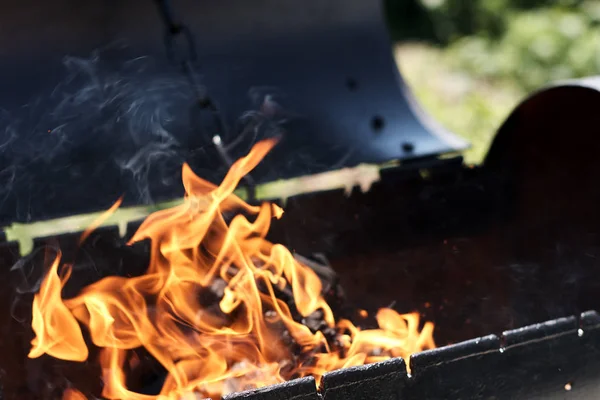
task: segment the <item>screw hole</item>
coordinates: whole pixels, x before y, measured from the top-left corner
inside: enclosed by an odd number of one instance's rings
[[[374,132],[378,133],[383,130],[384,126],[385,126],[385,122],[384,118],[378,115],[375,115],[371,120],[371,127]]]
[[[414,150],[414,146],[412,143],[406,142],[402,144],[402,150],[407,153],[412,153]]]
[[[348,90],[352,91],[352,92],[357,90],[358,88],[358,82],[355,78],[349,77],[346,81],[346,86],[348,89]]]

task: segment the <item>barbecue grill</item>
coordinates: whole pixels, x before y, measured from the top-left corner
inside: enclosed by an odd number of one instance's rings
[[[530,95],[505,119],[481,167],[465,167],[459,154],[469,145],[431,120],[417,105],[395,65],[380,3],[361,0],[256,1],[224,0],[219,2],[130,0],[126,2],[61,0],[50,3],[27,0],[4,4],[0,100],[2,115],[0,163],[0,219],[6,234],[0,248],[2,281],[1,399],[57,398],[71,386],[90,396],[101,392],[101,374],[94,362],[70,363],[46,357],[27,359],[31,338],[31,302],[43,274],[44,257],[58,248],[77,273],[79,287],[111,274],[136,275],[148,265],[148,242],[126,245],[144,215],[164,201],[176,201],[182,196],[180,168],[184,161],[207,180],[219,181],[231,165],[259,140],[279,136],[281,142],[242,185],[248,200],[279,199],[266,189],[274,181],[339,171],[354,179],[313,193],[301,193],[286,184],[284,217],[275,223],[268,237],[302,255],[326,254],[349,303],[370,312],[392,303],[405,310],[418,310],[424,318],[435,321],[437,348],[401,358],[326,373],[318,386],[312,376],[224,397],[228,399],[410,399],[467,398],[512,399],[597,398],[600,392],[600,315],[600,288],[599,139],[600,80],[592,78],[558,83]],[[121,195],[130,217],[96,229],[81,246],[80,233],[60,226],[65,217],[78,222],[76,215],[105,210]],[[156,370],[130,384],[141,392],[156,393],[163,371]]]

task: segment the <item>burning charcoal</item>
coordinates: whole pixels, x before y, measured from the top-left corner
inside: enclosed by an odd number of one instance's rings
[[[297,261],[306,266],[312,269],[322,281],[324,293],[325,292],[337,284],[338,278],[336,273],[327,262],[324,256],[315,256],[318,257],[325,261],[325,263],[320,263],[312,260],[297,253],[293,253],[294,257]]]
[[[288,330],[284,330],[281,335],[281,340],[284,345],[290,350],[292,354],[297,354],[300,352],[301,348],[295,340],[294,338]]]
[[[326,339],[329,343],[333,343],[337,338],[338,337],[338,333],[336,329],[331,327],[326,327],[326,328],[321,330],[321,331],[324,335]]]
[[[289,285],[285,285],[285,286],[281,288],[276,285],[271,286],[276,298],[285,302],[288,306],[293,317],[295,321],[300,321],[302,317],[299,313],[296,307],[294,296],[292,289]],[[258,279],[256,283],[259,290],[263,293],[268,293],[267,285],[271,284],[262,279]]]
[[[264,312],[264,317],[265,321],[269,326],[270,329],[276,332],[280,332],[283,338],[284,334],[289,334],[284,323],[278,314],[278,313],[273,310],[268,310]]]
[[[224,291],[227,286],[227,284],[224,280],[219,277],[214,279],[209,286],[201,289],[198,297],[200,305],[203,307],[209,307],[217,303],[222,299],[224,295]]]
[[[344,291],[339,282],[339,278],[337,274],[329,264],[326,258],[323,254],[314,254],[312,260],[297,253],[294,253],[294,257],[297,261],[313,270],[321,280],[322,284],[322,292],[323,296],[336,315],[342,315],[343,313],[342,308],[344,307],[345,299]]]
[[[157,394],[160,390],[167,372],[163,366],[143,348],[138,348],[128,354],[128,358],[124,368],[126,372],[128,386],[134,390],[138,390],[145,394]]]
[[[235,319],[235,313],[237,310],[232,315],[223,313],[218,303],[216,303],[207,307],[199,309],[196,314],[197,321],[211,321],[212,324],[216,324],[219,326],[225,326],[232,322],[231,321]],[[185,326],[181,326],[180,329],[189,329]]]
[[[216,297],[221,298],[224,296],[224,292],[226,287],[227,287],[227,284],[223,279],[219,278],[215,278],[209,287],[212,290]]]
[[[313,313],[305,318],[302,319],[302,323],[308,327],[314,332],[327,328],[327,324],[324,319],[324,314],[322,310],[318,310]]]
[[[287,285],[282,288],[276,287],[278,286],[273,286],[273,290],[274,290],[276,297],[284,301],[290,305],[295,304],[294,299],[294,295],[292,290],[290,286],[288,285]]]
[[[295,378],[292,375],[296,366],[294,362],[290,360],[284,360],[280,362],[280,372],[279,370],[280,375],[284,377],[288,377],[287,380]]]

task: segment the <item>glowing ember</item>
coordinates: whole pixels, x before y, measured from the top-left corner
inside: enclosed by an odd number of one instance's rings
[[[251,171],[276,143],[272,140],[257,143],[249,155],[237,161],[218,187],[194,175],[188,165],[183,166],[183,182],[186,192],[185,204],[149,215],[130,242],[151,239],[151,262],[145,274],[138,277],[107,277],[83,289],[77,297],[63,300],[60,292],[72,273],[69,266],[60,267],[60,259],[55,259],[33,302],[33,329],[36,334],[29,357],[38,357],[44,353],[63,360],[82,361],[87,359],[88,353],[80,325],[86,326],[93,343],[102,349],[100,357],[104,380],[103,397],[111,399],[173,399],[196,394],[216,398],[227,393],[264,386],[307,375],[319,377],[327,371],[411,354],[435,346],[432,338],[433,324],[427,322],[420,331],[418,313],[401,315],[390,309],[381,309],[376,316],[380,329],[362,330],[347,320],[335,320],[331,309],[322,297],[322,283],[314,271],[297,261],[285,247],[265,240],[273,216],[279,218],[283,212],[278,206],[267,203],[252,207],[232,193],[242,178]],[[128,352],[142,347],[169,371],[161,392],[158,396],[137,394],[126,387],[125,369]],[[314,331],[297,320],[318,314],[329,328],[323,331]],[[201,302],[201,294],[209,288],[220,294],[211,307]],[[292,306],[278,297],[282,291],[287,291],[293,300]],[[79,399],[80,393],[69,389],[63,399]],[[228,224],[224,215],[234,216]]]

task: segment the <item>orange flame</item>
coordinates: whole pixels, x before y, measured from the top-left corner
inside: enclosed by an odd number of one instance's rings
[[[87,398],[80,392],[75,389],[69,388],[68,387],[63,394],[63,400],[87,400]]]
[[[32,348],[27,357],[36,358],[45,353],[54,357],[76,361],[85,361],[88,356],[88,350],[84,341],[83,336],[76,319],[61,299],[61,290],[70,275],[71,269],[67,265],[63,278],[60,279],[57,272],[60,261],[59,255],[53,263],[46,277],[40,287],[39,293],[35,295],[32,308],[32,327],[36,335],[32,342]]]
[[[89,236],[89,235],[111,216],[118,208],[122,204],[123,197],[120,197],[110,208],[93,221],[90,225],[82,234],[79,240],[79,244],[82,244]]]
[[[33,303],[33,328],[36,334],[29,357],[37,357],[45,353],[64,360],[81,361],[89,357],[78,322],[86,327],[93,343],[102,349],[100,357],[104,380],[103,397],[111,399],[176,399],[194,393],[217,398],[227,393],[259,387],[311,374],[318,379],[327,371],[397,357],[406,357],[414,352],[435,347],[432,334],[434,324],[428,323],[420,330],[418,313],[401,315],[390,309],[381,309],[376,318],[381,329],[362,330],[347,320],[336,321],[331,309],[322,296],[322,282],[312,270],[298,262],[284,246],[265,240],[273,216],[279,218],[284,212],[275,204],[249,205],[233,193],[243,176],[253,169],[275,144],[274,139],[257,143],[248,155],[234,163],[221,185],[217,186],[194,175],[188,165],[183,166],[183,179],[186,195],[183,205],[149,215],[130,242],[151,239],[151,261],[145,274],[136,278],[107,277],[83,289],[77,297],[63,301],[60,293],[71,272],[68,267],[61,281],[58,275],[58,258],[52,265]],[[127,387],[125,369],[129,350],[144,347],[169,372],[160,394],[155,396],[136,393]],[[331,343],[321,331],[314,331],[297,320],[318,313],[333,332],[337,332],[335,343]],[[205,304],[200,296],[208,291],[219,295],[211,304]],[[281,300],[282,291],[289,294],[294,304]],[[225,215],[236,213],[228,224]]]

